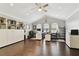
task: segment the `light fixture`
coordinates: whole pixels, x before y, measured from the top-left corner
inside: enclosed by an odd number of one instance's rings
[[[42,11],[47,12],[46,6],[47,8],[48,6],[48,4],[46,3],[35,3],[36,7],[37,5],[38,11]]]
[[[41,7],[40,9],[39,7],[38,11],[42,11]]]

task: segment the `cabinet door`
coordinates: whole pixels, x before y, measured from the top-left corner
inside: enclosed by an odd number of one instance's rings
[[[14,39],[15,37],[14,42],[18,42],[19,41],[24,40],[24,30],[15,30],[14,33]]]
[[[9,30],[8,28],[7,32],[8,44],[10,44],[14,43],[15,36],[14,38],[15,35],[13,34],[15,33],[13,29],[11,29]]]
[[[79,37],[77,36],[71,36],[70,41],[70,46],[73,48],[79,48]]]
[[[10,29],[12,30],[8,30],[8,35],[7,33],[8,37],[8,44],[10,44],[15,43],[19,41],[24,40],[24,31],[22,30],[18,30]]]
[[[8,45],[7,42],[8,44],[7,39],[7,33],[6,29],[0,29],[0,47],[2,47]]]

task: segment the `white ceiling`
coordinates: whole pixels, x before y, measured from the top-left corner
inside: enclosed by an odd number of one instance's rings
[[[51,16],[55,18],[62,19],[60,20],[65,20],[73,14],[79,9],[79,4],[77,3],[50,3],[48,4],[49,6],[45,9],[49,10],[45,13],[46,12],[40,12],[36,9],[38,9],[36,5],[33,3],[16,3],[15,5],[15,2],[13,6],[10,6],[10,3],[0,3],[0,12],[13,16],[21,19],[24,21],[28,22],[29,23],[33,22],[39,19],[45,15]]]

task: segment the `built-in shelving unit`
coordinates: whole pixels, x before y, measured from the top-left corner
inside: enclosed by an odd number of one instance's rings
[[[0,17],[0,29],[6,29],[6,18]]]
[[[23,29],[23,23],[21,22],[17,22],[16,24],[16,28],[19,29]]]
[[[3,17],[0,17],[0,29],[23,29],[23,24],[24,26],[23,22],[19,22],[11,19],[7,19]]]
[[[8,16],[8,18],[4,17],[0,17],[0,47],[4,47],[4,46],[18,42],[24,40],[24,25],[23,27],[24,23],[24,22],[19,21],[12,19],[11,20]]]
[[[14,20],[8,19],[7,22],[8,29],[16,29],[16,21]]]

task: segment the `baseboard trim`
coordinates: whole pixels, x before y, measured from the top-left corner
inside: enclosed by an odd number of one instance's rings
[[[73,48],[68,46],[66,42],[65,43],[70,49],[79,50],[79,48]]]
[[[74,48],[70,47],[70,49],[79,50],[79,48]]]
[[[20,40],[22,41],[18,41],[8,45],[6,45],[2,47],[0,47],[0,49],[10,46],[14,44],[16,44],[25,40]]]
[[[69,47],[65,41],[66,47],[67,45],[70,49],[70,45]]]

